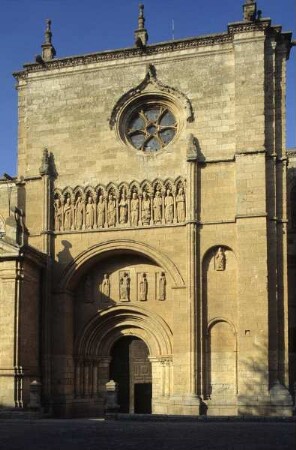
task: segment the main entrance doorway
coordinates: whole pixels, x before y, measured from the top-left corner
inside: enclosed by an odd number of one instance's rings
[[[111,351],[110,378],[117,382],[119,386],[118,397],[118,402],[120,406],[120,412],[125,413],[135,413],[150,414],[152,409],[151,407],[152,393],[152,385],[151,364],[148,358],[149,352],[147,346],[142,340],[135,337],[121,337],[114,345]]]

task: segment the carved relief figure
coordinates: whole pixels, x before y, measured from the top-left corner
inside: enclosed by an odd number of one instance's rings
[[[102,287],[102,292],[106,297],[110,297],[110,281],[109,276],[106,272],[103,276]]]
[[[105,216],[105,206],[104,199],[102,195],[99,195],[99,198],[97,206],[97,223],[98,227],[102,227],[104,226]]]
[[[150,200],[146,191],[143,191],[142,208],[142,223],[146,225],[149,224],[150,224],[151,215],[150,204]]]
[[[185,196],[183,187],[181,187],[178,189],[178,193],[176,197],[176,202],[177,218],[177,222],[180,223],[185,221]]]
[[[119,204],[119,220],[120,224],[123,224],[127,222],[128,210],[128,204],[124,190],[121,195],[121,198]]]
[[[161,194],[159,190],[157,190],[155,194],[155,197],[153,201],[154,218],[154,222],[157,223],[161,223],[162,219],[162,199]]]
[[[135,192],[132,194],[131,205],[131,224],[132,226],[136,226],[138,225],[139,215],[139,198],[138,200],[137,195]]]
[[[174,200],[171,194],[171,190],[169,189],[167,189],[167,191],[165,199],[165,217],[166,223],[171,223],[173,222],[174,214]]]
[[[55,229],[56,231],[60,231],[62,227],[62,220],[63,208],[61,202],[59,198],[56,198],[54,202],[54,213],[55,225]]]
[[[120,293],[120,300],[123,301],[129,301],[130,284],[130,280],[129,275],[127,272],[124,272],[123,276],[121,276],[120,281],[120,285],[119,289]]]
[[[67,230],[71,229],[72,221],[72,211],[71,198],[69,197],[67,197],[66,202],[64,206],[64,229]]]
[[[145,273],[143,273],[142,276],[141,280],[139,284],[139,300],[142,301],[146,301],[147,299],[148,288],[148,284],[147,277]]]
[[[85,206],[81,195],[79,194],[76,201],[74,211],[75,209],[75,227],[76,229],[80,229],[83,227],[84,223],[84,216]]]
[[[87,201],[86,208],[86,221],[85,219],[86,224],[86,228],[89,229],[93,228],[94,224],[94,208],[95,208],[93,200],[91,196],[89,196]]]
[[[116,224],[116,204],[115,199],[114,199],[112,194],[109,194],[108,201],[107,214],[107,218],[108,226],[115,226]]]
[[[166,279],[165,272],[161,272],[161,274],[159,278],[159,300],[165,300],[166,298]]]
[[[214,261],[215,269],[217,271],[224,271],[226,266],[226,256],[223,248],[221,247],[219,247],[216,253]]]

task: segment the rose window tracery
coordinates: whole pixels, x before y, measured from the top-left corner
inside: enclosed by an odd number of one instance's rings
[[[129,141],[136,149],[148,152],[155,152],[160,150],[172,141],[176,134],[178,125],[177,126],[177,121],[171,110],[162,105],[154,105],[144,108],[143,106],[137,109],[128,121],[126,133]]]

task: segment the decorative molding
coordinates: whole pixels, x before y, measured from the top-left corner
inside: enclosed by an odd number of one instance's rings
[[[192,106],[188,98],[181,92],[179,90],[164,84],[157,78],[156,70],[153,64],[149,64],[147,68],[147,72],[145,77],[141,83],[124,94],[122,96],[117,102],[113,108],[109,122],[111,130],[118,121],[118,116],[120,115],[120,111],[122,111],[129,105],[131,101],[136,101],[139,96],[146,93],[152,95],[162,95],[169,96],[174,102],[174,99],[179,100],[184,107],[187,117],[187,121],[192,122],[194,118]]]

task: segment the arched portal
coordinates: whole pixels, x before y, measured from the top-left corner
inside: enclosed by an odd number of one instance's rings
[[[152,378],[151,363],[148,358],[149,354],[148,348],[144,341],[138,338],[131,336],[127,336],[119,339],[113,346],[111,350],[110,372],[109,377],[118,384],[118,396],[119,412],[126,413],[143,413],[147,414],[151,413],[152,405]]]
[[[104,410],[106,384],[111,378],[118,382],[120,386],[119,401],[122,412],[131,412],[147,413],[156,411],[152,400],[168,398],[171,392],[172,376],[172,333],[166,322],[158,315],[141,307],[125,305],[117,305],[98,313],[88,324],[77,338],[75,345],[75,398],[98,402],[98,410]]]

